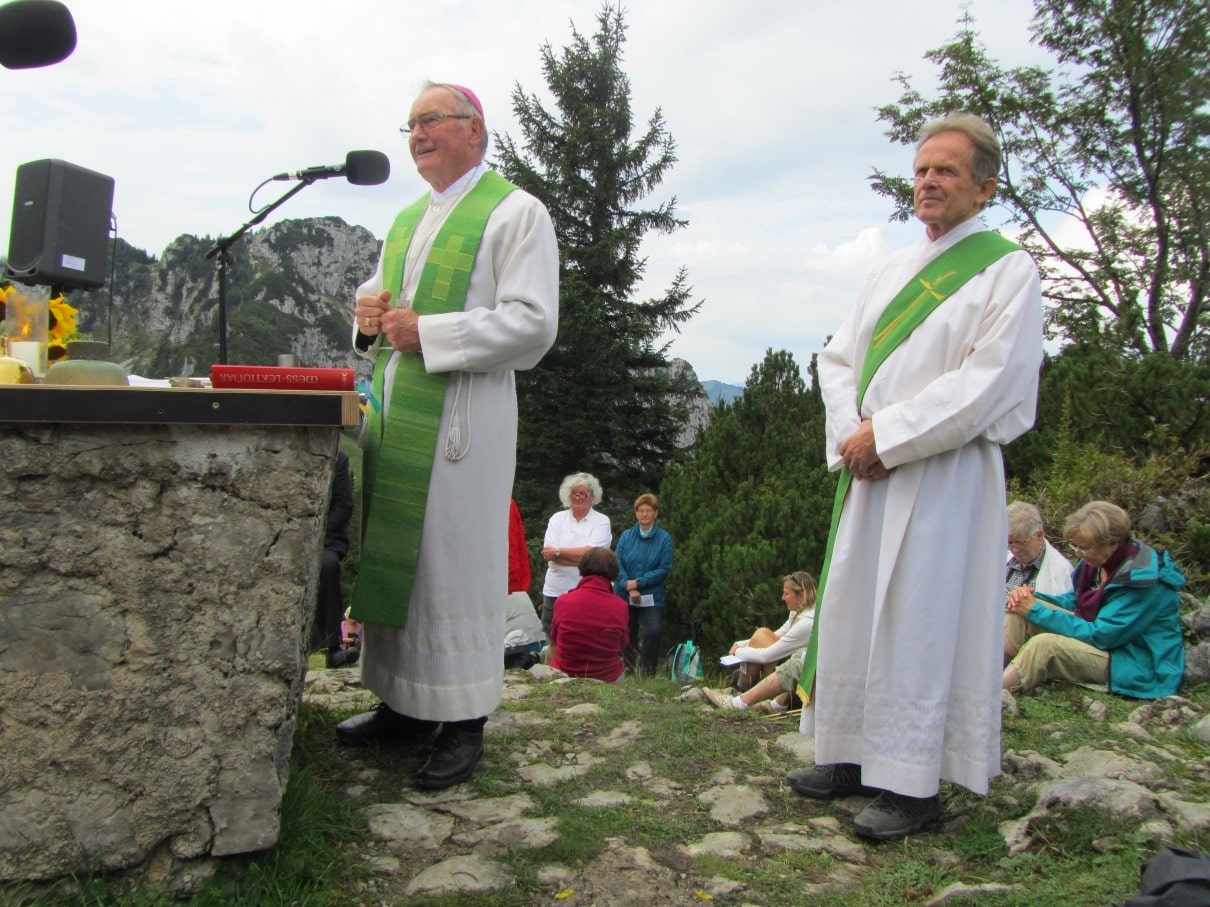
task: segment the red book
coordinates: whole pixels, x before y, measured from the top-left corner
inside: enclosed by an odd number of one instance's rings
[[[216,364],[211,366],[211,383],[214,388],[268,390],[292,390],[353,391],[356,373],[350,368],[318,368],[263,366],[230,364],[226,365]]]

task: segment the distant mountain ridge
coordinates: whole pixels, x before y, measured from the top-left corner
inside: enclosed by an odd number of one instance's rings
[[[348,225],[338,217],[284,220],[246,236],[231,248],[227,276],[227,361],[234,364],[276,364],[278,354],[292,353],[303,366],[353,367],[368,376],[369,364],[351,352],[350,313],[356,287],[375,271],[380,243],[367,229]],[[119,240],[115,246],[112,283],[98,290],[68,293],[69,302],[78,309],[78,330],[96,339],[110,339],[112,358],[123,363],[130,372],[152,378],[209,374],[209,366],[219,360],[219,274],[217,260],[205,257],[214,245],[213,239],[183,235],[170,243],[160,260]]]
[[[351,352],[350,312],[357,287],[375,271],[381,243],[366,228],[348,225],[338,217],[287,219],[247,235],[232,247],[227,277],[227,361],[232,364],[275,365],[279,354],[293,354],[301,366],[354,368],[360,378],[370,378],[371,363]],[[80,311],[77,318],[79,333],[111,343],[110,358],[142,377],[208,376],[210,365],[219,361],[219,274],[216,260],[205,257],[216,241],[184,234],[167,246],[160,260],[119,240],[114,251],[113,281],[99,290],[68,292],[68,301]],[[743,389],[711,381],[693,406],[680,444],[687,446],[709,420],[711,409],[721,395],[730,400]],[[690,363],[674,358],[669,366],[693,372]]]
[[[714,380],[706,380],[700,382],[712,405],[722,401],[729,403],[733,402],[742,395],[744,390],[743,386],[728,384]]]

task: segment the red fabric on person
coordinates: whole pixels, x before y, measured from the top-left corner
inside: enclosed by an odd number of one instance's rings
[[[508,536],[509,546],[508,569],[508,593],[529,592],[532,579],[530,558],[526,542],[524,523],[515,500],[510,500],[510,511]]]
[[[621,654],[629,644],[629,605],[613,592],[611,582],[603,576],[592,575],[582,578],[578,586],[556,599],[549,640],[556,653],[549,665],[571,676],[587,677],[613,683],[625,672]]]

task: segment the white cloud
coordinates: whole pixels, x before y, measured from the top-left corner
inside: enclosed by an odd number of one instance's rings
[[[884,256],[887,251],[882,231],[877,228],[868,228],[863,230],[853,239],[842,242],[833,249],[821,243],[814,246],[807,253],[805,264],[806,270],[830,274],[851,274],[857,271],[864,272],[876,261]]]
[[[247,197],[263,179],[278,172],[340,162],[349,149],[381,149],[392,158],[392,178],[381,187],[356,187],[335,179],[315,184],[288,201],[269,220],[334,214],[381,235],[400,205],[423,191],[397,129],[422,79],[447,79],[470,85],[483,99],[490,128],[520,138],[510,99],[516,85],[550,103],[538,50],[546,42],[560,55],[571,39],[571,22],[585,38],[595,33],[600,0],[523,0],[501,5],[444,0],[418,4],[386,0],[352,0],[326,5],[278,0],[218,0],[186,5],[153,0],[66,0],[77,22],[78,49],[65,63],[39,70],[0,71],[7,130],[0,148],[0,211],[12,197],[15,168],[26,161],[57,157],[114,176],[114,209],[122,238],[157,255],[179,234],[228,236],[251,218]],[[953,36],[965,0],[836,4],[822,0],[767,0],[763,4],[664,0],[628,8],[623,67],[631,79],[636,132],[659,107],[678,146],[679,160],[651,202],[675,196],[688,229],[643,243],[648,265],[644,296],[659,292],[683,264],[704,308],[674,341],[673,354],[690,360],[701,377],[742,382],[767,348],[790,348],[802,365],[844,318],[871,258],[916,237],[910,228],[886,222],[890,206],[867,188],[872,167],[907,170],[911,152],[889,145],[873,109],[897,98],[896,71],[916,72],[927,89],[932,68],[921,57]],[[969,5],[991,54],[1007,65],[1039,62],[1039,52],[1028,43],[1029,0],[975,0]],[[256,196],[258,206],[275,200],[288,186],[275,182]],[[8,218],[0,215],[0,249],[7,248]]]

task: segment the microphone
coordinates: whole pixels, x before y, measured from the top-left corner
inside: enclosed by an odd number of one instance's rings
[[[72,53],[76,46],[77,35],[74,21],[68,8],[57,0],[13,0],[0,7],[0,66],[10,69],[36,68],[60,62]]]
[[[340,176],[345,176],[349,182],[355,185],[376,185],[386,182],[390,173],[390,165],[388,157],[382,152],[370,150],[348,152],[344,165],[317,166],[298,171],[280,173],[270,178],[274,180],[303,180],[310,181]]]

